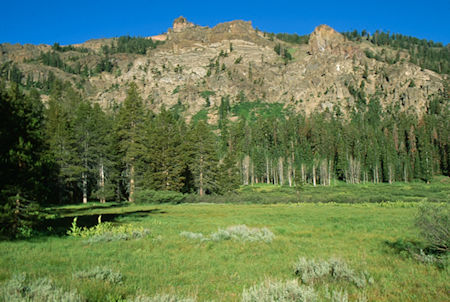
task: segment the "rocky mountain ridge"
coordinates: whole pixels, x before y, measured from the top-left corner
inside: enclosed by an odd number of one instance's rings
[[[350,41],[329,26],[320,25],[310,35],[308,44],[290,44],[277,39],[252,27],[251,22],[237,20],[216,25],[212,28],[198,26],[181,17],[174,21],[173,27],[154,40],[166,41],[153,49],[148,49],[145,54],[123,53],[105,54],[105,46],[112,47],[117,39],[91,40],[60,53],[49,46],[0,44],[0,63],[3,67],[9,64],[7,69],[3,68],[3,78],[11,73],[11,66],[16,66],[23,76],[21,81],[35,83],[46,80],[51,72],[58,79],[72,82],[85,97],[108,108],[124,100],[129,82],[136,83],[147,106],[156,111],[163,105],[167,108],[178,108],[188,120],[200,112],[207,114],[210,123],[216,123],[219,106],[225,97],[233,104],[258,101],[271,104],[280,104],[286,109],[310,114],[316,110],[340,111],[345,114],[356,108],[359,101],[368,102],[377,97],[385,108],[397,106],[404,110],[421,114],[426,110],[429,99],[444,90],[443,83],[448,77],[407,62],[408,53],[385,48],[380,48],[365,42],[357,43]],[[42,53],[57,53],[66,68],[48,66],[42,63]],[[394,65],[367,57],[367,51],[393,56],[400,58]],[[97,65],[107,61],[112,67],[107,71],[92,72]],[[78,72],[67,72],[67,65],[74,69],[81,65]],[[83,76],[82,69],[88,70]]]

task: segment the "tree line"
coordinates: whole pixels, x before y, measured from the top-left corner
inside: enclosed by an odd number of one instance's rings
[[[2,232],[16,232],[27,220],[38,204],[53,203],[78,203],[96,200],[101,202],[126,200],[133,203],[140,193],[150,190],[198,194],[222,194],[233,191],[241,184],[268,183],[290,186],[314,185],[329,185],[338,180],[349,183],[410,181],[421,180],[428,183],[435,174],[449,175],[449,121],[448,94],[437,95],[430,98],[426,112],[422,117],[400,110],[399,106],[381,107],[379,95],[361,96],[355,107],[345,113],[338,107],[306,116],[283,108],[282,104],[269,104],[262,102],[249,102],[241,92],[233,103],[230,96],[224,96],[218,109],[218,125],[209,125],[204,119],[193,119],[189,124],[178,110],[162,107],[158,114],[146,108],[135,83],[130,84],[125,101],[121,104],[114,103],[105,110],[83,98],[70,84],[55,80],[51,88],[48,103],[44,106],[37,91],[33,89],[25,95],[14,82],[8,90],[4,84],[0,85],[1,107],[0,131],[1,135],[0,199],[2,208],[1,223]],[[230,119],[231,115],[238,116],[237,120]]]
[[[351,32],[345,32],[343,33],[349,40],[359,42],[363,41],[368,41],[373,44],[379,46],[388,46],[396,50],[406,50],[409,54],[409,61],[423,68],[429,69],[441,74],[450,74],[450,48],[439,42],[435,42],[431,40],[421,39],[405,35],[380,31],[378,30],[371,34],[365,30],[361,31],[361,32],[355,30]],[[395,63],[397,60],[387,59],[387,63]]]

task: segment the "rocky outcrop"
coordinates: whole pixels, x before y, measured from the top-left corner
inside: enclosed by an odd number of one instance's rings
[[[327,25],[318,25],[315,29],[310,35],[309,42],[310,52],[313,54],[323,54],[334,50],[340,46],[345,42],[345,37],[341,34],[337,32],[332,28]]]
[[[172,29],[174,33],[175,32],[178,33],[190,28],[194,27],[195,25],[187,20],[185,17],[181,16],[174,20]]]
[[[442,81],[445,77],[402,60],[393,65],[366,57],[363,49],[369,46],[374,53],[378,48],[372,45],[348,41],[338,32],[326,25],[318,26],[310,36],[308,45],[288,44],[255,30],[250,22],[240,20],[219,24],[212,28],[195,25],[181,17],[174,21],[174,28],[166,33],[167,41],[156,49],[147,51],[145,55],[119,53],[108,56],[115,66],[112,71],[91,75],[86,78],[41,64],[39,60],[40,51],[51,50],[50,46],[36,46],[0,45],[0,62],[14,61],[24,74],[24,81],[31,73],[33,80],[44,79],[51,70],[57,77],[71,82],[78,87],[85,97],[107,108],[114,100],[120,102],[125,99],[128,83],[135,82],[148,106],[157,112],[164,103],[165,108],[181,107],[186,118],[190,118],[201,110],[207,110],[211,121],[215,120],[222,97],[227,97],[232,105],[243,100],[281,103],[287,108],[308,114],[315,111],[333,110],[338,106],[344,114],[354,108],[358,95],[365,95],[368,103],[372,97],[377,97],[384,107],[398,105],[404,110],[412,110],[418,114],[423,113],[431,96],[443,90]],[[58,53],[65,62],[74,65],[73,58],[91,70],[104,58],[99,50],[102,44],[111,43],[111,39],[89,41],[78,46],[92,49],[89,53],[70,52]],[[289,50],[293,59],[287,62],[273,50],[279,43]],[[407,58],[408,53],[400,53],[401,58]]]
[[[241,40],[259,44],[264,46],[270,44],[267,39],[263,38],[261,33],[254,29],[250,21],[236,20],[219,24],[212,28],[195,25],[191,26],[185,24],[192,24],[184,18],[178,22],[177,20],[183,17],[181,17],[174,21],[174,28],[168,30],[167,39],[169,42],[167,46],[173,49],[178,49],[187,47],[191,47],[199,43],[204,44],[212,44],[221,42],[225,40]],[[175,30],[176,23],[178,29]]]

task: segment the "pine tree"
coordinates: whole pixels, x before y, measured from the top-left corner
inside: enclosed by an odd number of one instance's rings
[[[138,89],[135,83],[131,83],[127,92],[127,96],[119,111],[117,121],[117,132],[119,148],[122,155],[122,161],[125,166],[128,182],[128,202],[134,202],[134,195],[136,187],[136,179],[137,175],[136,166],[137,162],[141,160],[143,144],[143,133],[144,111],[142,99],[139,94]]]
[[[0,134],[1,139],[0,152],[0,233],[9,236],[17,236],[31,226],[38,216],[38,208],[39,202],[45,202],[49,196],[45,180],[49,178],[48,168],[50,163],[45,156],[45,145],[43,131],[44,122],[43,107],[38,95],[34,93],[26,97],[19,89],[18,84],[13,84],[8,92],[0,82]]]
[[[74,130],[73,115],[73,110],[81,100],[81,96],[70,87],[58,84],[53,87],[46,112],[47,123],[46,124],[46,134],[49,146],[49,155],[53,158],[58,169],[58,180],[57,189],[59,202],[64,202],[68,199],[73,202],[76,199],[79,192],[77,182],[80,180],[83,168],[80,156],[77,149],[78,145]]]
[[[144,186],[158,190],[165,190],[180,191],[184,186],[185,176],[182,174],[186,166],[186,160],[185,139],[183,135],[186,131],[183,120],[178,120],[173,112],[168,111],[162,107],[160,114],[153,119],[146,128],[146,149],[145,162],[146,168]]]
[[[82,167],[81,174],[81,186],[83,197],[83,203],[87,203],[88,198],[92,192],[98,188],[97,195],[101,202],[105,202],[107,198],[111,198],[113,194],[110,179],[105,177],[111,169],[110,156],[110,147],[108,138],[111,124],[109,122],[105,114],[97,103],[94,107],[88,101],[81,101],[75,110],[73,122],[73,127],[77,143],[77,152],[80,158]]]
[[[200,196],[204,195],[206,193],[213,193],[218,191],[218,160],[216,150],[216,137],[205,122],[201,121],[193,125],[190,136],[190,140],[192,145],[192,153],[190,167],[193,174],[195,185]]]

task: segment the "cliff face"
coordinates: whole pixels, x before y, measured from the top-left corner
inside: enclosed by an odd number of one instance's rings
[[[221,97],[228,96],[232,104],[244,100],[283,104],[285,108],[309,114],[315,110],[332,110],[338,106],[344,113],[355,107],[358,93],[362,92],[367,101],[376,96],[384,106],[399,106],[404,110],[411,110],[421,115],[429,98],[443,89],[442,80],[446,77],[401,60],[393,65],[366,57],[365,50],[382,51],[367,43],[354,43],[346,40],[344,36],[325,25],[318,26],[310,36],[309,44],[300,45],[288,44],[268,36],[252,27],[251,22],[239,21],[225,22],[212,28],[197,26],[180,16],[165,35],[158,36],[162,40],[166,39],[165,43],[143,55],[118,53],[107,57],[115,66],[112,71],[88,76],[82,79],[80,75],[65,72],[58,68],[43,65],[38,58],[41,52],[50,50],[50,46],[16,45],[0,44],[0,63],[15,63],[24,74],[24,79],[29,76],[33,79],[45,78],[51,70],[56,76],[74,83],[86,97],[106,107],[113,101],[120,102],[125,98],[126,89],[129,82],[136,82],[147,105],[157,112],[163,103],[166,108],[181,106],[187,119],[203,109],[208,110],[210,122],[214,123]],[[59,54],[65,62],[93,67],[104,58],[101,47],[112,43],[111,39],[89,41],[76,46],[87,48],[89,52],[68,51]],[[291,54],[292,60],[287,61],[273,50],[278,46]],[[400,58],[407,58],[407,53],[400,53]]]

